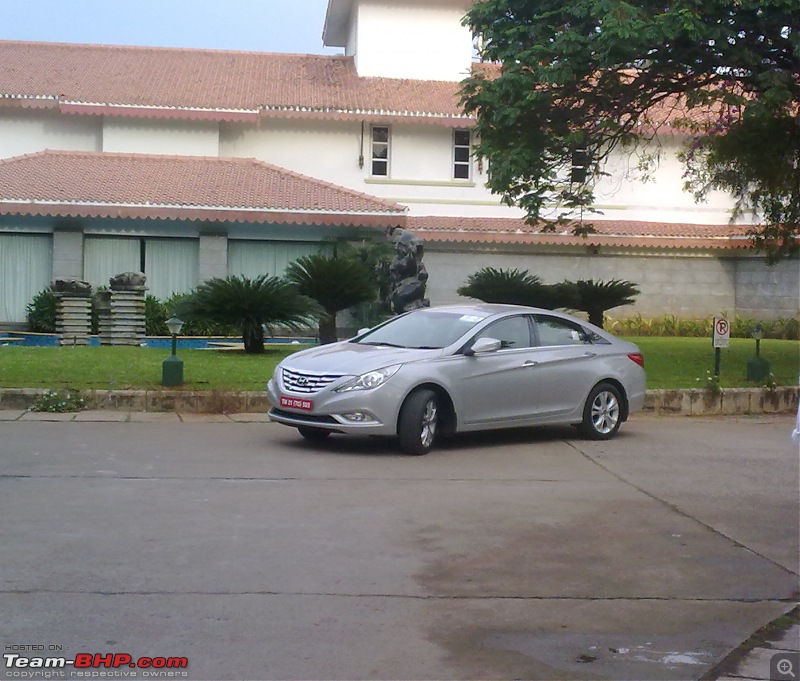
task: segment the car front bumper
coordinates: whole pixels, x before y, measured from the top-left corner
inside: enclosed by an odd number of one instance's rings
[[[289,426],[319,428],[333,432],[356,434],[383,435],[395,435],[397,430],[397,405],[402,401],[402,396],[396,395],[385,385],[375,390],[344,393],[336,393],[331,390],[326,390],[309,395],[302,395],[279,390],[274,380],[270,380],[267,386],[267,395],[272,407],[268,413],[270,420]],[[314,404],[310,410],[281,405],[281,397],[286,397],[300,401],[309,400]]]

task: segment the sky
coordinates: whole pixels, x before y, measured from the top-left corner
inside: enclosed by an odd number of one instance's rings
[[[317,54],[341,54],[341,48],[324,48],[321,38],[328,0],[0,0],[0,40],[22,40],[56,42],[135,45]]]

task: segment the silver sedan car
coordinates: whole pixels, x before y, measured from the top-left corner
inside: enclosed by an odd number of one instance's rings
[[[426,454],[440,436],[459,432],[550,424],[573,424],[591,439],[610,439],[630,414],[642,408],[645,395],[644,359],[638,347],[575,317],[544,309],[494,304],[467,304],[419,309],[393,318],[348,340],[294,353],[278,365],[267,387],[273,421],[296,427],[306,439],[322,439],[333,433],[395,436],[405,454]]]

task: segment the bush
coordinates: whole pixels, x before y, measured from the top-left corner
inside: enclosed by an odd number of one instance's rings
[[[146,336],[166,336],[170,335],[167,327],[166,322],[169,317],[166,305],[153,295],[147,295],[145,299],[145,314]]]
[[[50,289],[45,289],[36,295],[26,307],[26,316],[29,331],[37,333],[56,333],[57,304],[58,300],[55,294]]]
[[[688,337],[712,337],[713,318],[709,317],[698,319],[682,319],[672,315],[666,315],[660,318],[643,318],[640,313],[632,317],[624,319],[609,320],[606,325],[607,329],[616,335],[641,336]],[[759,320],[736,315],[730,323],[732,338],[750,338],[754,327],[759,324],[764,331],[765,338],[795,340],[800,339],[800,321],[796,318],[781,318],[773,320]]]

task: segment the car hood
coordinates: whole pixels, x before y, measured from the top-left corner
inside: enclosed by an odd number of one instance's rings
[[[357,375],[396,364],[412,362],[438,357],[444,354],[444,349],[413,349],[366,345],[345,341],[338,343],[325,345],[295,353],[282,361],[281,366],[303,372],[349,375]]]

